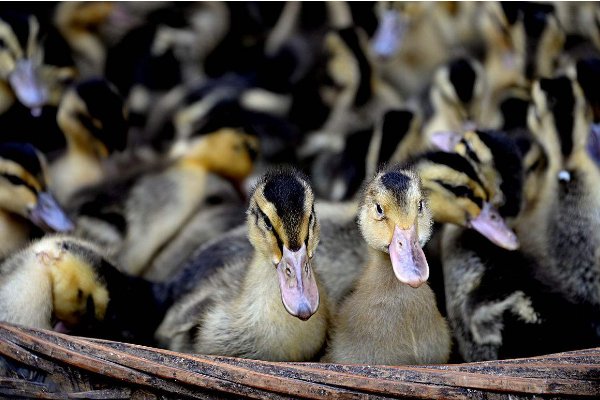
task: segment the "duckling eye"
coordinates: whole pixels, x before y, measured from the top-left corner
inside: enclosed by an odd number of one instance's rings
[[[380,204],[376,203],[376,210],[377,216],[378,218],[383,219],[385,216],[382,208]]]
[[[264,221],[265,227],[267,230],[272,231],[273,228],[271,223],[270,222],[269,218],[266,216],[264,216]]]
[[[418,204],[418,214],[421,216],[423,212],[423,200],[420,200]]]

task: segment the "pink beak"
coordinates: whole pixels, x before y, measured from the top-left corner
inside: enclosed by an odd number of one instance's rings
[[[520,244],[516,235],[507,225],[497,209],[488,202],[485,202],[482,210],[478,216],[470,221],[469,220],[468,226],[477,231],[495,244],[507,250],[515,250],[519,248]]]
[[[304,321],[308,320],[318,309],[319,305],[319,293],[316,281],[307,252],[305,244],[297,251],[291,251],[284,244],[282,258],[277,266],[277,270],[283,305],[288,313]]]
[[[442,151],[451,153],[455,152],[455,148],[462,138],[460,134],[453,132],[435,132],[430,139],[430,144],[437,149]]]
[[[427,281],[429,274],[429,267],[424,253],[419,243],[419,240],[414,223],[409,229],[401,229],[396,224],[393,235],[392,240],[389,246],[389,251],[393,269],[396,276],[399,281],[412,287],[417,288]]]

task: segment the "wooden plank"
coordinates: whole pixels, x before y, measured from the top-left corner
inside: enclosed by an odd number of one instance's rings
[[[453,365],[427,366],[402,366],[398,367],[307,363],[278,363],[222,357],[190,355],[122,343],[66,336],[52,332],[0,324],[0,353],[32,367],[40,364],[45,367],[45,373],[51,373],[63,363],[64,379],[85,382],[92,390],[82,391],[68,390],[69,396],[98,396],[78,398],[117,398],[126,394],[139,398],[146,396],[168,398],[188,397],[203,398],[234,396],[275,399],[294,397],[309,398],[343,398],[366,399],[386,397],[452,399],[508,399],[529,398],[559,399],[577,396],[600,397],[600,348],[524,359]],[[0,383],[0,389],[12,391],[12,396],[30,392],[39,387],[3,387]],[[105,384],[102,388],[91,382],[89,373]],[[42,393],[43,396],[63,396],[64,392],[59,393]],[[137,387],[134,391],[118,382]]]

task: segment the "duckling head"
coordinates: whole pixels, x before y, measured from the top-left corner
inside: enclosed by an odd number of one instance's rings
[[[64,134],[71,148],[77,151],[83,151],[89,154],[94,154],[99,158],[104,158],[114,152],[123,150],[127,143],[127,125],[123,100],[114,86],[104,79],[89,79],[78,84],[68,90],[62,98],[57,115],[57,122]]]
[[[247,223],[249,231],[249,238],[258,256],[264,258],[276,270],[283,305],[288,313],[302,320],[307,320],[318,310],[320,299],[316,280],[311,262],[319,240],[319,227],[314,209],[314,194],[306,177],[293,170],[278,170],[264,175],[254,188],[247,214]]]
[[[480,178],[470,162],[460,155],[455,153],[434,152],[423,155],[418,159],[412,161],[422,180],[424,189],[428,195],[428,202],[433,214],[434,221],[442,223],[450,223],[475,230],[500,247],[510,250],[515,250],[520,246],[515,234],[508,226],[498,210],[491,201]]]
[[[45,231],[68,231],[73,229],[73,225],[51,193],[47,191],[46,164],[44,156],[30,144],[16,143],[5,143],[0,145],[0,208],[25,218]]]
[[[447,115],[451,115],[463,125],[461,131],[463,131],[475,128],[477,120],[480,116],[482,102],[487,88],[487,83],[485,77],[485,73],[481,64],[474,59],[466,58],[459,58],[450,62],[449,64],[442,67],[435,73],[433,80],[433,85],[430,92],[430,98],[434,108],[438,112]]]
[[[250,135],[239,129],[229,128],[222,128],[217,131],[181,141],[175,144],[172,151],[173,155],[182,155],[182,163],[198,165],[239,185],[251,172],[259,151],[259,141],[255,136]]]
[[[69,236],[49,236],[34,244],[32,248],[35,257],[35,261],[42,269],[47,271],[51,281],[53,301],[54,330],[65,332],[69,332],[74,329],[92,324],[105,318],[106,313],[109,303],[109,292],[101,272],[102,265],[104,261],[99,250],[91,244]]]
[[[365,187],[358,214],[358,224],[361,232],[368,245],[375,250],[389,254],[394,272],[399,281],[415,288],[427,281],[429,274],[429,268],[422,248],[431,236],[432,226],[432,216],[427,204],[419,176],[414,170],[392,167],[379,172]]]
[[[548,171],[557,174],[557,178],[560,180],[569,175],[561,172],[569,172],[586,154],[586,148],[589,136],[592,119],[592,114],[587,104],[582,90],[577,82],[566,76],[551,79],[541,79],[535,82],[532,89],[532,102],[528,115],[528,125],[538,142],[543,148],[548,160]]]
[[[0,50],[0,77],[8,82],[13,90],[16,97],[25,106],[33,110],[40,110],[46,102],[48,94],[40,78],[40,67],[43,61],[43,50],[39,44],[40,24],[35,16],[5,11],[0,16],[0,38],[4,44]]]

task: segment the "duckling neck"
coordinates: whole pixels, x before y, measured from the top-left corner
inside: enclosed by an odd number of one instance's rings
[[[369,251],[369,260],[361,283],[370,287],[378,287],[380,292],[393,292],[397,296],[408,296],[416,294],[417,290],[411,288],[407,285],[400,282],[395,275],[393,269],[389,254],[387,253],[370,248]]]
[[[264,349],[260,359],[298,361],[312,359],[322,348],[325,342],[329,304],[325,292],[320,289],[320,306],[316,313],[307,321],[303,321],[289,314],[283,307],[276,268],[270,260],[255,254],[244,279],[240,293],[234,301],[232,313],[237,319],[236,325],[246,327],[248,336],[261,337],[261,342],[269,343],[268,349]],[[316,276],[319,288],[323,287]]]
[[[0,260],[4,259],[28,243],[30,236],[30,231],[29,224],[21,217],[0,209]]]

